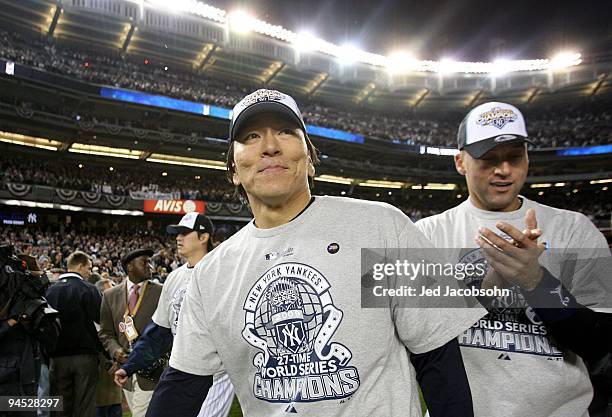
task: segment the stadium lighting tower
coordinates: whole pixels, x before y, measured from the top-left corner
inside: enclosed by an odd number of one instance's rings
[[[238,33],[245,33],[250,32],[253,28],[254,18],[249,15],[245,12],[241,10],[235,10],[228,15],[229,22],[231,30],[232,30]]]
[[[351,44],[345,44],[339,49],[338,54],[338,58],[339,62],[343,65],[350,65],[358,61],[362,52],[355,46]]]
[[[395,57],[364,51],[350,45],[346,46],[341,46],[307,33],[296,33],[279,25],[275,25],[256,18],[241,10],[237,10],[229,14],[224,10],[205,3],[200,0],[123,0],[140,5],[142,14],[145,6],[176,13],[181,12],[202,17],[226,25],[233,31],[237,33],[243,33],[252,32],[292,44],[298,52],[315,51],[337,58],[341,64],[346,66],[358,63],[366,64],[378,68],[385,68],[392,74],[411,71],[438,73],[442,75],[455,73],[476,74],[490,74],[492,78],[512,72],[527,71],[534,71],[559,70],[578,65],[582,62],[580,54],[573,52],[567,52],[561,53],[551,59],[509,60],[500,60],[500,62],[459,62],[448,58],[439,61],[408,59],[409,64],[404,60]]]
[[[307,52],[315,50],[318,39],[311,31],[305,30],[299,32],[296,36],[294,43],[294,46],[298,52]]]
[[[416,69],[417,65],[417,60],[411,55],[405,52],[394,52],[387,56],[387,71],[391,74],[403,74]]]
[[[443,58],[443,59],[439,61],[438,70],[439,74],[451,74],[460,71],[458,67],[458,63],[454,60],[449,58]]]
[[[196,0],[125,0],[139,5],[141,9],[141,16],[145,5],[160,10],[165,10],[174,13],[188,13],[193,14],[221,23],[226,23],[226,12],[223,10]]]
[[[512,63],[510,60],[502,58],[496,60],[492,63],[491,76],[498,77],[502,76],[513,70],[512,69]]]
[[[161,10],[165,10],[172,13],[176,13],[188,11],[194,2],[189,0],[175,0],[171,1],[161,0],[147,0],[147,3],[152,5]]]
[[[556,55],[550,60],[549,69],[555,70],[564,69],[571,66],[579,65],[582,61],[581,54],[574,52],[561,52]]]

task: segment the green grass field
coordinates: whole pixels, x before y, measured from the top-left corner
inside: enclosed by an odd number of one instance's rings
[[[238,401],[236,397],[235,397],[233,402],[231,410],[230,409],[229,417],[242,417],[243,415]]]

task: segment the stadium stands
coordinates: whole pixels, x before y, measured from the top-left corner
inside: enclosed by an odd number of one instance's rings
[[[57,160],[40,160],[33,158],[19,157],[0,157],[0,176],[3,188],[9,183],[18,183],[49,186],[59,188],[123,196],[129,195],[129,191],[154,191],[160,193],[177,193],[179,198],[203,200],[221,202],[238,201],[235,197],[233,188],[222,175],[207,176],[205,180],[198,180],[191,177],[187,178],[176,175],[171,177],[159,176],[152,178],[150,171],[142,170],[130,170],[124,169],[119,172],[106,166],[77,164],[71,161]]]
[[[135,224],[130,228],[128,224],[122,224],[121,228],[116,227],[105,232],[94,232],[89,230],[85,222],[77,227],[53,230],[38,228],[21,228],[3,227],[0,243],[5,244],[10,243],[19,246],[25,243],[32,244],[34,254],[43,270],[61,269],[65,270],[67,256],[75,250],[81,250],[91,254],[94,259],[93,265],[100,274],[107,273],[112,277],[125,275],[120,260],[123,255],[137,248],[148,247],[153,248],[156,254],[153,258],[154,269],[162,279],[171,271],[180,265],[180,259],[175,255],[176,251],[171,249],[172,242],[160,231],[156,233],[150,233],[140,230]]]
[[[126,164],[113,163],[108,159],[89,156],[80,158],[60,156],[50,159],[48,153],[39,151],[35,153],[21,153],[0,157],[0,190],[6,189],[8,183],[38,185],[69,190],[83,191],[118,196],[128,196],[131,191],[144,191],[158,193],[170,193],[179,198],[201,200],[209,202],[239,203],[234,187],[226,181],[225,172],[213,170],[197,170],[198,174],[194,175],[193,170],[174,166],[159,166],[143,162]],[[447,210],[466,196],[462,183],[454,190],[390,189],[363,187],[315,181],[315,195],[340,195],[387,202],[400,208],[414,220]],[[558,207],[571,207],[589,215],[594,222],[604,227],[609,227],[612,204],[607,197],[608,187],[604,184],[591,184],[587,181],[574,181],[549,191],[545,189],[524,187],[523,193],[528,197]],[[590,195],[587,202],[584,195]]]
[[[397,72],[390,66],[364,64],[331,54],[301,50],[297,43],[278,42],[278,37],[240,31],[209,18],[202,24],[189,12],[184,20],[166,12],[160,1],[36,1],[5,3],[0,23],[0,245],[13,244],[17,252],[30,252],[53,281],[67,269],[67,257],[77,249],[93,257],[93,281],[107,278],[118,284],[127,276],[120,259],[135,249],[152,248],[153,279],[162,282],[186,260],[178,254],[175,237],[166,234],[166,227],[191,210],[203,212],[214,221],[216,246],[241,229],[253,214],[226,177],[227,127],[231,118],[229,110],[246,94],[263,87],[287,91],[297,99],[313,142],[320,149],[321,163],[316,169],[314,196],[330,195],[385,202],[399,208],[414,221],[448,210],[468,198],[467,186],[453,167],[457,128],[467,109],[485,101],[507,101],[516,104],[526,115],[528,131],[536,149],[529,155],[531,166],[521,195],[548,205],[582,212],[603,232],[612,248],[612,169],[611,55],[599,55],[601,65],[585,56],[581,66],[512,70],[496,79],[495,71],[464,71],[444,70],[442,57],[439,69]],[[158,3],[161,12],[143,14]],[[160,203],[173,208],[155,210]],[[141,14],[129,14],[138,7]]]
[[[83,44],[56,43],[54,39],[0,29],[0,57],[39,69],[94,84],[107,85],[231,108],[244,94],[262,86],[212,77],[180,67],[167,68],[154,60],[102,49],[88,52]],[[81,163],[61,158],[38,158],[32,155],[4,154],[0,159],[0,189],[5,189],[8,183],[26,184],[128,197],[130,191],[153,191],[159,193],[171,193],[179,198],[239,204],[233,185],[227,183],[223,172],[207,170],[201,176],[174,166],[156,168],[154,174],[149,165],[135,164],[129,169],[110,170],[106,160],[84,155]],[[32,243],[42,266],[62,268],[66,254],[75,249],[82,249],[94,254],[98,271],[114,275],[123,274],[119,261],[123,253],[146,243],[156,249],[155,268],[161,279],[181,262],[170,254],[170,244],[162,228],[146,228],[140,223],[113,219],[95,227],[80,220],[68,227],[40,229],[6,227],[1,228],[0,241],[17,244]],[[337,129],[397,143],[454,146],[456,127],[462,115],[458,112],[434,115],[407,110],[382,113],[363,106],[352,108],[298,96],[307,123]],[[563,109],[526,108],[530,134],[539,148],[601,145],[612,143],[612,114],[605,104],[595,102],[590,104],[570,105]],[[385,201],[400,208],[414,220],[441,212],[465,198],[465,190],[460,186],[453,191],[393,190],[316,182],[315,194],[342,195],[366,199]],[[607,197],[607,187],[589,186],[586,181],[578,181],[546,193],[525,187],[525,195],[554,206],[571,207],[586,214],[603,229],[609,228],[612,205]],[[116,125],[126,123],[135,128],[157,129],[155,125],[143,120],[105,120],[103,115],[88,112],[83,108],[81,119]],[[51,108],[34,100],[14,102],[18,113],[39,110],[75,118],[68,108]],[[239,226],[234,224],[221,229],[229,235]],[[178,132],[189,136],[190,131]],[[588,193],[588,203],[583,196]]]
[[[158,219],[149,228],[143,220],[123,219],[113,216],[98,216],[98,221],[93,223],[74,219],[71,224],[52,224],[45,226],[31,227],[1,226],[0,231],[0,244],[12,243],[18,247],[27,242],[33,246],[34,253],[43,269],[49,270],[65,268],[65,260],[68,254],[77,249],[92,254],[97,273],[107,273],[112,277],[123,276],[124,272],[119,261],[124,254],[136,248],[145,246],[153,248],[157,254],[153,257],[154,268],[160,280],[164,279],[167,274],[180,265],[182,261],[175,253],[173,240],[166,235],[162,224]],[[560,192],[538,195],[532,190],[526,189],[525,194],[541,202],[558,207],[570,207],[585,214],[604,230],[609,229],[612,204],[607,197],[607,192],[592,188],[576,193],[568,189],[567,193]],[[460,200],[455,193],[444,192],[432,193],[400,192],[390,195],[386,192],[373,192],[368,195],[358,191],[352,196],[387,201],[401,208],[414,220],[429,216],[451,207]],[[240,225],[217,222],[216,227],[221,230],[216,237],[216,241],[222,241],[239,229]],[[342,191],[327,186],[315,193],[341,195]]]
[[[168,68],[145,58],[122,56],[117,51],[104,51],[99,49],[94,52],[84,50],[82,45],[57,44],[53,39],[33,37],[24,33],[9,33],[0,29],[0,57],[44,70],[95,83],[157,94],[230,108],[246,93],[262,86],[213,78],[179,67]],[[460,113],[437,115],[416,114],[412,111],[378,112],[363,107],[341,108],[332,104],[314,101],[304,97],[298,97],[307,123],[344,130],[370,137],[408,144],[420,144],[444,146],[454,146],[456,129],[461,117]],[[572,104],[562,109],[526,109],[531,135],[537,139],[536,146],[541,148],[596,145],[612,143],[612,114],[605,105],[587,104]]]

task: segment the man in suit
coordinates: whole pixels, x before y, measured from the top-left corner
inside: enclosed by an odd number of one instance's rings
[[[61,325],[58,344],[49,354],[51,358],[49,373],[51,395],[64,397],[63,411],[52,412],[52,415],[63,417],[93,417],[95,413],[95,395],[98,376],[98,353],[100,349],[95,326],[99,319],[101,296],[96,287],[87,281],[91,275],[92,263],[90,256],[80,251],[75,251],[67,259],[68,272],[60,275],[58,281],[47,290],[46,297],[49,304],[59,312]]]
[[[112,376],[108,374],[114,362],[110,360],[110,355],[106,352],[99,354],[100,364],[98,369],[99,375],[98,384],[96,394],[96,417],[122,417],[123,413],[121,404],[122,402],[122,389],[114,384]],[[103,278],[96,282],[95,286],[99,289],[102,294],[114,287],[114,282],[107,278]]]
[[[129,277],[119,285],[110,289],[104,293],[100,315],[100,329],[99,336],[105,348],[118,365],[126,363],[131,347],[150,321],[158,303],[161,292],[162,286],[150,280],[152,271],[150,261],[153,251],[146,249],[139,249],[129,253],[122,258],[123,267]],[[135,375],[124,390],[125,395],[133,417],[144,417],[146,413],[150,399],[157,382]]]

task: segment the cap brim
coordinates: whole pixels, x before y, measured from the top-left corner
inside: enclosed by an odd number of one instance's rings
[[[168,234],[175,235],[182,233],[189,233],[194,231],[194,230],[184,226],[178,225],[171,225],[167,226],[166,231]]]
[[[254,104],[242,111],[232,126],[232,130],[230,133],[230,141],[234,141],[236,134],[240,132],[240,130],[249,119],[254,116],[263,113],[278,113],[286,116],[297,124],[305,133],[305,126],[302,121],[294,112],[294,111],[287,106],[279,102],[260,102]]]
[[[133,260],[139,257],[144,256],[151,257],[154,255],[154,251],[151,249],[138,249],[140,250],[135,250],[131,252],[124,256],[121,260],[122,265],[126,268],[126,265]]]
[[[469,153],[473,158],[478,159],[482,157],[488,152],[493,149],[499,146],[514,143],[526,143],[533,144],[528,138],[516,135],[514,134],[515,138],[501,141],[494,140],[498,137],[493,137],[488,139],[482,140],[472,144],[464,146],[463,149]]]

